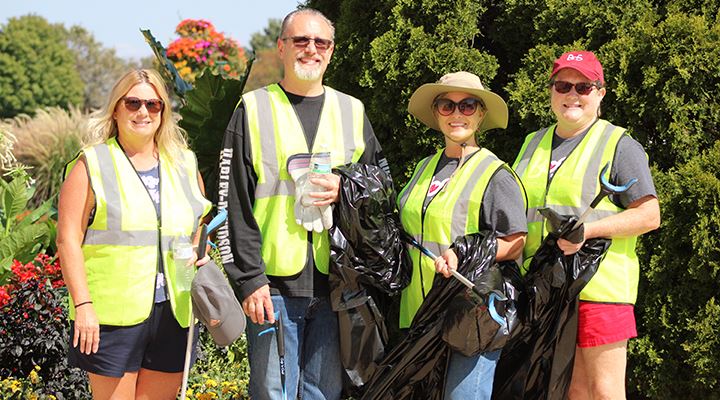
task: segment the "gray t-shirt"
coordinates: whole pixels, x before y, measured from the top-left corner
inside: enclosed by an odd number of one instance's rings
[[[624,135],[618,142],[609,177],[611,184],[622,185],[634,178],[639,180],[625,192],[619,195],[609,195],[610,200],[619,207],[626,208],[633,202],[641,198],[649,195],[657,197],[656,192],[649,168],[648,159],[642,146],[634,139],[628,135]],[[582,133],[571,138],[564,139],[555,134],[553,138],[551,160],[548,178],[548,182],[552,180],[555,172],[586,135],[590,128]]]
[[[482,209],[479,224],[481,228],[495,231],[498,237],[506,237],[516,233],[527,232],[527,226],[524,196],[517,181],[507,169],[501,168],[491,178],[485,191],[482,203]],[[426,197],[424,201],[423,210],[425,210],[433,199],[449,181],[450,177],[459,164],[459,159],[447,157],[443,152],[437,165]],[[466,162],[473,156],[479,152],[477,152],[467,157]]]

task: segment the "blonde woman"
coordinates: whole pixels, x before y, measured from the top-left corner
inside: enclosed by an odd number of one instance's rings
[[[113,87],[107,105],[90,120],[95,143],[84,148],[66,168],[66,178],[60,193],[57,243],[64,277],[70,293],[71,344],[69,358],[71,364],[88,372],[94,399],[166,399],[175,398],[181,382],[186,340],[190,321],[190,292],[178,285],[172,247],[182,239],[192,237],[202,217],[210,211],[210,202],[205,199],[195,156],[188,148],[181,129],[174,123],[168,94],[158,73],[152,70],[134,70],[124,75]]]

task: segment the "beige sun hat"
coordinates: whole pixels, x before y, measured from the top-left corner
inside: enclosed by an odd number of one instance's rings
[[[478,76],[465,71],[460,71],[444,75],[435,83],[423,84],[411,96],[407,111],[433,130],[441,131],[433,110],[433,103],[438,95],[449,92],[460,92],[467,93],[482,100],[485,105],[486,112],[478,131],[483,131],[495,128],[506,128],[508,120],[508,111],[506,103],[500,96],[484,88]]]

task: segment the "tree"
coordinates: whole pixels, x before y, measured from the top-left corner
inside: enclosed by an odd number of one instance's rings
[[[70,104],[83,104],[83,83],[75,67],[75,58],[65,41],[65,32],[62,25],[50,24],[42,17],[35,15],[28,15],[16,18],[10,18],[7,23],[0,28],[0,99],[0,117],[12,117],[21,113],[33,114],[37,108],[47,106],[57,106],[66,107]]]
[[[282,22],[280,19],[272,18],[268,20],[268,26],[264,28],[261,32],[256,32],[251,35],[250,44],[252,51],[257,53],[258,51],[266,49],[272,49],[276,48],[276,43],[281,33],[281,26]]]
[[[67,30],[67,37],[68,47],[74,52],[76,67],[85,87],[84,94],[83,108],[87,110],[100,108],[106,100],[114,83],[125,73],[130,69],[139,67],[136,63],[125,60],[117,56],[114,49],[103,47],[101,43],[97,41],[91,33],[81,26],[73,26]]]
[[[420,83],[433,82],[446,73],[458,70],[466,70],[478,74],[485,83],[493,79],[498,69],[496,58],[473,44],[481,33],[478,28],[478,18],[486,9],[483,2],[464,0],[449,3],[437,0],[416,1],[385,1],[368,3],[360,0],[339,2],[311,1],[307,5],[327,12],[328,17],[336,22],[336,49],[330,64],[329,83],[334,87],[354,95],[364,101],[370,119],[388,158],[396,182],[402,184],[409,178],[410,170],[419,159],[433,152],[442,142],[442,137],[409,117],[406,110],[409,97]]]

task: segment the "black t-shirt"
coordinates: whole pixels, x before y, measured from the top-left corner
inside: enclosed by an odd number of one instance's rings
[[[272,293],[287,296],[304,297],[327,296],[329,292],[327,277],[315,269],[312,254],[312,235],[308,234],[308,254],[305,267],[298,275],[286,277],[265,276],[265,266],[261,256],[262,236],[253,214],[254,196],[257,179],[253,166],[250,140],[246,124],[244,107],[241,103],[234,113],[224,135],[220,164],[219,189],[219,207],[227,206],[229,223],[218,230],[218,240],[224,267],[231,283],[242,300],[264,284],[270,284]],[[311,148],[316,136],[325,95],[309,97],[300,96],[285,92],[299,119],[309,148]],[[368,118],[364,116],[363,134],[365,141],[365,150],[358,162],[380,166],[389,174],[388,166]]]

